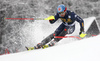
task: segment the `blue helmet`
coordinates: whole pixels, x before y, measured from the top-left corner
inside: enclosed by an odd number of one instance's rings
[[[67,10],[67,6],[66,8],[65,5],[62,4],[57,7],[57,11],[58,13],[63,12],[65,12]]]

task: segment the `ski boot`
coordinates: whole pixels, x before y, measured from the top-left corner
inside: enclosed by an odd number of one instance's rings
[[[34,49],[40,49],[43,45],[40,43],[38,43],[35,47],[34,45]]]
[[[57,41],[51,41],[50,44],[48,44],[49,47],[54,46],[56,42]]]

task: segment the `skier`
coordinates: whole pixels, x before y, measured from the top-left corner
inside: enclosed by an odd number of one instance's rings
[[[55,19],[51,19],[49,21],[52,24],[55,23],[60,18],[62,20],[62,24],[55,31],[55,32],[49,35],[48,37],[45,38],[44,40],[43,39],[41,43],[38,43],[36,46],[34,46],[35,49],[38,49],[44,46],[45,45],[49,42],[50,42],[48,45],[48,46],[52,46],[55,45],[55,43],[59,42],[62,38],[56,38],[54,36],[65,36],[66,34],[72,34],[74,31],[75,30],[75,21],[79,22],[80,25],[80,32],[79,32],[79,35],[83,32],[84,32],[84,22],[83,19],[79,17],[79,16],[74,13],[74,12],[67,10],[67,7],[65,7],[65,5],[62,4],[57,7],[57,14],[54,16]],[[55,39],[53,41],[50,40]],[[50,41],[51,41],[51,42]]]

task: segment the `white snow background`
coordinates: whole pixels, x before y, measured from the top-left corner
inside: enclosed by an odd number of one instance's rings
[[[22,52],[18,53],[15,53],[7,55],[0,56],[0,61],[100,61],[100,35],[92,38],[82,39],[84,40],[78,40],[78,41],[67,44],[59,45],[61,46],[56,46],[44,49],[35,50]]]

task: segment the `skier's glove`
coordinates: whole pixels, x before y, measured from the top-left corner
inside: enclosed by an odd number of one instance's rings
[[[84,28],[81,28],[80,31],[79,35],[82,39],[83,38],[87,35],[84,31]]]
[[[84,32],[84,28],[80,28],[79,36],[82,32]]]
[[[49,21],[51,24],[54,23],[54,19],[50,19]]]

